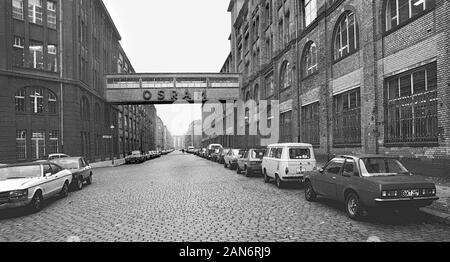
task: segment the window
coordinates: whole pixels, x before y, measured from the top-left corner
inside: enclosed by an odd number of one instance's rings
[[[49,150],[48,154],[57,153],[59,152],[59,131],[55,130],[53,130],[49,132]]]
[[[437,66],[435,62],[430,64],[386,79],[385,84],[385,98],[387,105],[385,112],[385,119],[387,119],[386,132],[386,144],[399,146],[429,143],[434,144],[438,142],[438,122],[437,79]]]
[[[344,174],[342,175],[356,176],[356,174],[360,175],[357,172],[357,170],[355,170],[355,165],[353,160],[351,160],[347,159],[344,165],[342,173]],[[356,171],[356,173],[354,172]]]
[[[285,16],[284,24],[285,28],[283,34],[284,32],[284,42],[285,44],[289,43],[290,37],[290,13],[287,13]]]
[[[351,54],[357,50],[359,45],[359,36],[358,27],[354,13],[350,12],[347,12],[339,19],[337,25],[334,38],[334,59],[337,60],[347,56]]]
[[[302,107],[302,139],[305,143],[309,143],[315,146],[320,146],[320,125],[319,102],[317,102],[312,104]]]
[[[289,62],[284,62],[281,69],[280,74],[280,81],[281,89],[285,89],[290,87],[292,83],[292,72],[291,67]]]
[[[42,5],[42,0],[28,0],[28,10],[29,22],[37,24],[42,25],[43,17],[42,12],[43,3]]]
[[[435,4],[435,0],[388,0],[386,6],[385,13],[385,17],[386,31],[394,29],[401,25],[407,23],[411,19],[421,14],[428,9],[432,8]]]
[[[32,131],[31,146],[31,151],[32,159],[40,159],[44,157],[45,157],[45,134],[43,131],[37,130],[39,131]]]
[[[290,159],[311,159],[311,154],[310,149],[306,148],[290,148],[289,151],[289,155]]]
[[[42,42],[32,41],[30,41],[29,49],[30,63],[30,67],[37,69],[44,69],[44,61],[43,50],[43,46]]]
[[[26,144],[27,131],[25,130],[17,130],[16,133],[16,160],[25,160],[27,159]]]
[[[23,67],[25,63],[24,64],[25,59],[24,54],[24,47],[25,39],[22,37],[15,36],[14,38],[13,49],[14,54],[13,55],[13,64],[14,66]]]
[[[280,114],[280,128],[281,142],[292,142],[292,127],[291,123],[292,119],[292,111],[291,111],[284,113]]]
[[[95,120],[96,124],[101,124],[101,111],[100,106],[97,102],[95,105]]]
[[[25,89],[20,89],[15,95],[15,108],[16,112],[25,112],[26,110],[25,105],[25,101],[26,93]]]
[[[56,72],[58,71],[57,52],[57,46],[55,45],[48,45],[47,48],[47,54],[48,54],[47,58],[48,62],[47,63],[47,70],[54,72]]]
[[[49,28],[56,29],[57,23],[57,15],[56,6],[57,6],[56,2],[50,1],[47,0],[47,25]]]
[[[334,99],[334,146],[338,147],[341,146],[360,146],[361,142],[361,113],[360,90],[358,87],[357,89],[341,94],[335,96]]]
[[[309,26],[317,17],[317,0],[305,0],[304,3],[305,22],[305,27]]]
[[[54,114],[56,114],[58,112],[57,103],[57,97],[54,93],[50,92],[49,91],[48,98],[48,112]]]
[[[317,47],[315,43],[311,41],[311,43],[307,45],[307,48],[305,52],[304,63],[304,77],[308,76],[314,73],[318,70],[317,50]]]
[[[260,99],[259,89],[259,85],[255,85],[253,94],[253,98],[258,104]]]
[[[29,95],[31,108],[32,113],[43,113],[44,109],[44,104],[43,99],[44,101],[43,89],[41,88],[32,88],[30,96]]]
[[[24,20],[24,13],[23,4],[23,0],[13,0],[12,2],[13,14],[13,18],[16,19],[20,20]]]
[[[81,119],[85,121],[89,121],[90,119],[90,107],[88,99],[85,97],[83,97],[81,103]]]
[[[274,86],[273,75],[271,74],[265,78],[265,98],[272,97],[270,96],[274,95]]]
[[[344,163],[344,160],[332,160],[325,169],[325,173],[333,175],[338,175]]]

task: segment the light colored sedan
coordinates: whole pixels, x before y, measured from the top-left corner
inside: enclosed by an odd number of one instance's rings
[[[14,165],[7,165],[0,168],[0,209],[14,208],[19,207],[28,207],[33,213],[41,210],[43,206],[43,201],[47,199],[58,195],[62,197],[67,197],[70,185],[72,181],[72,174],[70,171],[50,162],[42,162],[38,163],[34,163]]]
[[[238,159],[242,157],[242,155],[247,151],[243,149],[232,149],[228,151],[228,152],[224,157],[224,167],[226,168],[228,167],[233,170],[237,168],[237,163]]]

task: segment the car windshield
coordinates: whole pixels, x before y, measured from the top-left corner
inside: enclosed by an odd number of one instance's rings
[[[251,158],[254,159],[263,159],[265,152],[265,150],[253,150],[251,153]]]
[[[29,166],[25,166],[9,167],[0,168],[0,181],[3,181],[11,179],[30,178],[36,178],[41,176],[41,166],[39,165],[33,165]]]
[[[133,150],[132,155],[139,155],[142,153],[139,151],[134,151]]]
[[[376,176],[388,176],[405,175],[409,175],[410,173],[401,163],[401,162],[395,159],[387,158],[364,158],[360,160],[361,170],[362,175],[367,177]]]
[[[79,169],[79,160],[77,159],[60,159],[52,161],[52,162],[66,169]]]
[[[290,159],[311,159],[311,152],[309,148],[291,148],[290,147],[289,152]]]

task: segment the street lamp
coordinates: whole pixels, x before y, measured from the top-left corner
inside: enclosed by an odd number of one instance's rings
[[[112,162],[113,167],[114,165],[114,158],[113,154],[114,146],[113,136],[113,132],[115,128],[115,126],[113,125],[110,126],[111,132],[111,139],[110,137],[111,143],[111,148],[110,152],[111,150],[110,154]]]

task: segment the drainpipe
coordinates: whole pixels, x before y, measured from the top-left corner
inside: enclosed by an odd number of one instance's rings
[[[330,102],[330,94],[329,85],[330,77],[329,70],[332,70],[332,65],[331,61],[334,59],[330,56],[334,55],[331,53],[329,53],[331,49],[328,45],[328,32],[328,17],[326,13],[325,14],[324,22],[325,24],[325,55],[327,60],[327,64],[329,62],[329,68],[326,68],[325,72],[326,74],[325,78],[326,100],[326,121],[327,143],[327,155],[328,161],[331,160],[331,144],[330,146],[331,141],[330,137],[331,125],[330,120],[331,122],[330,115],[330,103],[333,103],[332,98]],[[326,1],[325,6],[325,10],[328,10],[328,5]],[[331,37],[333,37],[333,32],[331,32]]]
[[[60,96],[60,116],[61,144],[61,149],[63,153],[64,151],[64,102],[63,85],[62,81],[63,77],[63,37],[62,35],[63,31],[62,20],[63,14],[62,1],[59,1],[59,45],[58,43],[59,49],[59,68]]]
[[[300,62],[301,64],[300,55],[300,49],[298,41],[298,31],[300,27],[299,24],[300,22],[301,12],[298,5],[299,1],[294,1],[295,5],[295,9],[297,12],[297,16],[295,26],[296,24],[296,38],[295,36],[296,42],[295,40],[296,48],[296,64],[297,72],[296,74],[298,86],[297,87],[297,116],[298,138],[298,142],[301,142],[301,112],[300,93],[301,95],[300,89],[302,89],[301,78],[300,76],[302,68]]]
[[[375,140],[375,154],[379,154],[379,136],[380,138],[379,129],[379,107],[378,102],[379,104],[379,99],[378,94],[379,96],[378,87],[379,89],[378,83],[379,85],[378,76],[378,67],[377,56],[378,52],[377,43],[377,17],[376,0],[372,0],[372,7],[373,21],[372,25],[373,35],[374,69],[374,97],[375,95],[374,102],[374,114],[375,120],[374,118],[375,124],[374,132]]]

